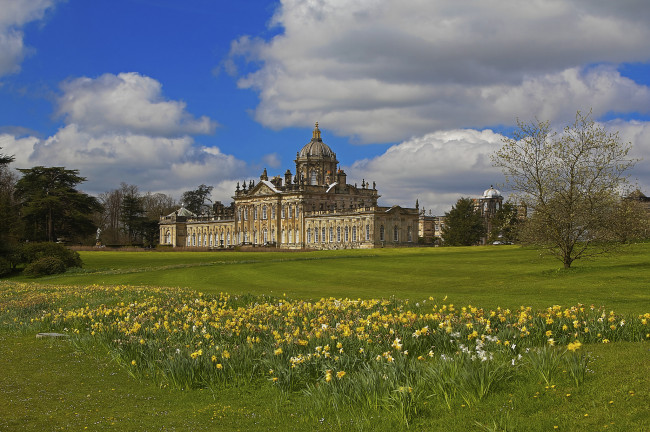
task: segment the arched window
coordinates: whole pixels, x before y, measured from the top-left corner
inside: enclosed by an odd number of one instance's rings
[[[324,243],[325,243],[326,239],[326,228],[324,227],[322,227],[321,232],[321,242]]]
[[[293,241],[293,232],[290,228],[288,231],[288,243],[292,243]]]
[[[244,231],[244,241],[245,243],[249,243],[249,235],[247,231]]]
[[[263,231],[263,242],[266,244],[268,241],[268,232],[266,228],[264,228]]]
[[[209,237],[209,246],[212,247],[213,245],[213,234],[210,234]]]
[[[194,232],[192,235],[192,246],[196,246],[196,235]]]
[[[399,235],[398,237],[399,232],[398,227],[396,224],[394,227],[393,238],[394,243],[399,241]]]
[[[368,241],[370,240],[370,226],[368,225],[366,225],[366,229],[365,240]]]
[[[191,238],[189,235],[187,238],[187,246],[191,246]]]
[[[349,227],[346,226],[345,228],[344,239],[345,242],[349,242]]]
[[[337,242],[341,242],[341,227],[339,227],[341,226],[337,227],[336,232],[337,232],[336,239]]]
[[[334,232],[333,227],[330,227],[329,230],[329,241],[330,243],[334,242]]]
[[[311,243],[311,230],[312,229],[308,228],[306,233],[307,237],[307,243]]]
[[[230,246],[230,232],[227,232],[226,239],[226,245],[229,246]]]
[[[411,226],[408,226],[407,229],[407,240],[408,242],[412,242],[412,233]]]
[[[165,244],[171,244],[171,235],[169,230],[168,229],[165,233]]]
[[[315,243],[318,243],[319,241],[319,232],[318,228],[315,228],[314,231]]]
[[[385,232],[384,227],[382,224],[380,227],[380,241],[385,241]]]

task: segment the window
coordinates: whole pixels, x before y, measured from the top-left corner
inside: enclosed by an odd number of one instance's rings
[[[258,218],[258,206],[255,206],[254,209],[254,218],[252,219],[257,220]]]
[[[230,232],[228,232],[226,238],[226,245],[229,246],[230,246]]]
[[[322,227],[321,234],[321,242],[324,243],[325,243],[326,239],[326,228],[324,227]]]
[[[312,170],[311,173],[311,180],[310,184],[313,185],[317,185],[317,174],[316,170]]]
[[[281,233],[281,239],[282,243],[286,243],[286,234],[284,228]]]
[[[385,241],[385,232],[384,227],[382,224],[380,227],[380,241]]]
[[[264,228],[263,233],[263,242],[266,244],[268,241],[268,232],[266,228]]]
[[[294,218],[296,218],[297,220],[298,216],[298,206],[297,204],[294,208]]]
[[[300,240],[299,231],[297,228],[295,231],[295,243],[299,243]]]
[[[344,237],[345,235],[344,241],[347,242],[349,241],[349,226],[348,228],[346,225],[345,230]]]
[[[271,219],[275,219],[276,215],[275,214],[275,209],[276,211],[275,205],[272,205],[271,208]]]
[[[318,243],[319,241],[319,232],[318,228],[315,228],[314,231],[315,243]]]
[[[265,220],[267,219],[267,207],[265,204],[262,208],[262,219]]]
[[[213,245],[213,234],[210,234],[209,239],[209,244],[211,248]]]
[[[368,241],[370,240],[370,226],[368,225],[366,225],[366,229],[365,240]]]
[[[283,220],[286,216],[286,206],[284,205],[282,205],[281,210],[281,218],[283,218]]]
[[[337,233],[336,240],[337,242],[341,242],[341,228],[339,227],[337,227]]]
[[[292,230],[288,230],[288,243],[292,243],[293,242],[292,239],[293,235],[292,237]]]
[[[243,216],[244,220],[248,220],[248,210],[249,209],[245,208],[243,210]]]
[[[192,236],[192,246],[196,246],[196,234],[193,233]]]
[[[171,244],[171,235],[169,230],[167,230],[165,234],[165,243],[167,244]]]
[[[412,235],[411,226],[408,226],[407,229],[407,240],[408,242],[412,242]]]
[[[329,241],[330,243],[334,242],[334,232],[333,227],[330,227],[329,230]]]
[[[307,230],[307,243],[311,243],[311,230],[309,227]]]
[[[187,238],[187,246],[191,246],[191,238],[189,235]]]
[[[254,231],[253,236],[253,242],[254,244],[258,244],[258,235],[257,231]]]
[[[355,225],[352,229],[352,241],[355,242],[357,241],[357,228]]]
[[[292,218],[293,213],[292,211],[292,207],[293,209],[292,205],[289,205],[288,207],[288,211],[287,218]]]
[[[393,240],[394,242],[398,242],[399,240],[399,235],[398,237],[399,232],[397,224],[396,226],[394,226],[393,236]]]

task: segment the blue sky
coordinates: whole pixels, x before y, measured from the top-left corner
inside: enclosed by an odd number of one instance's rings
[[[165,0],[0,0],[0,144],[3,153],[16,154],[15,168],[39,165],[73,167],[89,180],[81,188],[95,195],[119,187],[121,182],[138,185],[141,191],[164,192],[176,196],[203,183],[215,186],[213,198],[228,202],[237,181],[257,178],[265,166],[272,176],[294,168],[295,153],[309,140],[316,120],[351,182],[376,181],[383,203],[413,206],[416,198],[436,215],[445,211],[461,196],[475,196],[504,178],[488,159],[518,119],[548,119],[558,127],[571,123],[577,110],[593,110],[594,118],[632,143],[634,156],[650,155],[650,3],[644,1],[566,0],[530,2],[523,9],[520,2],[501,0],[462,2],[450,0],[297,0],[271,1]],[[630,178],[650,195],[650,161],[638,162]]]

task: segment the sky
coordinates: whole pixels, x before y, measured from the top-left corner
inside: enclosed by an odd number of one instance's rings
[[[213,199],[230,203],[237,181],[257,180],[265,167],[271,176],[295,170],[295,154],[310,140],[317,121],[325,143],[332,148],[351,183],[375,180],[382,205],[414,206],[416,198],[424,209],[440,216],[461,197],[478,197],[493,184],[508,193],[502,172],[489,159],[520,121],[548,120],[558,129],[573,122],[577,111],[592,112],[591,117],[632,145],[632,156],[640,159],[630,173],[630,181],[650,196],[650,7],[648,0],[358,0],[221,1],[217,0],[0,0],[0,153],[16,155],[11,167],[60,166],[78,170],[87,180],[79,188],[93,195],[119,188],[122,182],[137,185],[141,192],[163,192],[177,198],[202,184],[214,186]]]

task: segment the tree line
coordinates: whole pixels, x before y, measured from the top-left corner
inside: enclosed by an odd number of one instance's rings
[[[0,153],[0,275],[9,273],[19,265],[27,263],[30,257],[36,261],[43,252],[26,253],[25,244],[38,244],[43,242],[82,245],[129,245],[153,247],[159,243],[158,223],[161,216],[171,213],[182,205],[197,214],[210,213],[212,186],[200,185],[197,189],[184,192],[180,203],[172,197],[164,193],[140,192],[138,186],[122,183],[119,188],[102,193],[95,197],[80,191],[78,186],[87,180],[77,170],[60,167],[48,167],[40,166],[14,171],[9,166],[14,160],[13,156]],[[51,254],[54,248],[42,246],[42,250]],[[63,262],[74,262],[64,257]]]

